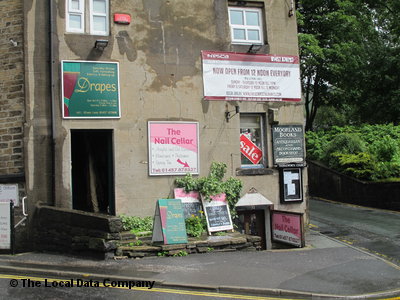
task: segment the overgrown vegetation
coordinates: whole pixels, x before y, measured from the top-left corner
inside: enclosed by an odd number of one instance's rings
[[[210,196],[219,195],[217,194],[226,193],[226,198],[228,203],[232,218],[236,218],[236,214],[235,205],[240,197],[240,193],[242,189],[243,185],[239,179],[232,177],[228,178],[226,181],[222,181],[226,172],[227,168],[226,164],[221,162],[212,162],[209,175],[205,177],[194,178],[191,174],[187,174],[187,175],[181,178],[177,178],[175,182],[178,188],[184,188],[186,192],[194,191],[198,191],[206,200],[210,200]]]
[[[121,219],[123,224],[123,228],[125,231],[129,231],[135,234],[137,234],[143,232],[152,231],[153,223],[153,218],[151,217],[146,217],[142,218],[137,216],[128,216],[123,214],[119,216]]]
[[[314,132],[310,131],[306,133],[307,153],[308,158],[319,161],[336,170],[357,178],[364,180],[374,181],[383,180],[393,180],[397,181],[400,176],[400,126],[395,126],[391,124],[385,125],[377,125],[349,126],[340,127],[334,126],[329,130],[322,130]]]

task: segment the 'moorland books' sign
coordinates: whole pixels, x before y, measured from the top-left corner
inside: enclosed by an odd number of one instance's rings
[[[227,52],[202,51],[203,82],[204,86],[204,100],[211,100],[240,101],[293,101],[297,102],[301,100],[301,90],[299,60],[298,56],[254,54]]]
[[[276,125],[272,127],[273,139],[273,143],[274,165],[277,165],[281,167],[288,166],[296,166],[300,167],[305,165],[304,151],[304,147],[303,143],[304,139],[304,130],[302,125]]]
[[[120,118],[119,76],[119,66],[117,62],[71,61],[62,61],[62,96],[63,118]]]

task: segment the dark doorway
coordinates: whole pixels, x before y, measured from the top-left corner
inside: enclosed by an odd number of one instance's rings
[[[261,237],[261,246],[264,251],[266,248],[266,244],[265,221],[265,214],[263,210],[246,210],[244,211],[238,211],[239,218],[242,223],[244,233],[249,235],[253,235]]]
[[[110,214],[115,215],[114,183],[113,140],[113,130],[71,130],[71,157],[73,209]]]

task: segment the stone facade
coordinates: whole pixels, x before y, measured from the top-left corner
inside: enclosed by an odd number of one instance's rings
[[[24,171],[23,138],[23,126],[25,114],[24,103],[24,57],[23,28],[23,4],[21,0],[5,0],[0,2],[0,178],[20,176]]]
[[[74,209],[72,172],[71,163],[73,159],[73,134],[77,131],[101,130],[111,133],[112,177],[112,213],[142,216],[154,215],[156,199],[173,197],[174,180],[176,176],[149,176],[148,121],[187,121],[199,123],[200,165],[200,176],[207,175],[212,161],[224,162],[228,167],[227,176],[240,177],[244,185],[243,193],[254,188],[275,204],[273,209],[303,213],[306,222],[307,201],[285,205],[280,202],[279,170],[273,166],[271,128],[267,113],[271,109],[278,109],[279,124],[304,124],[303,102],[260,102],[204,101],[201,50],[207,50],[246,53],[250,46],[231,44],[228,11],[228,5],[243,5],[244,1],[208,0],[201,1],[195,0],[154,1],[140,0],[109,0],[110,35],[104,36],[66,32],[67,9],[65,0],[44,1],[40,0],[25,0],[24,4],[26,65],[25,69],[26,81],[25,163],[26,183],[30,212],[34,211],[36,202],[41,202],[61,208]],[[63,60],[119,62],[121,117],[117,119],[63,119],[61,64]],[[298,56],[297,24],[295,16],[289,16],[286,1],[256,0],[247,3],[263,8],[265,42],[260,53]],[[227,111],[235,110],[235,105],[240,105],[240,113],[256,113],[265,115],[265,135],[266,165],[262,172],[241,173],[240,148],[240,119],[238,114],[227,122],[225,117]],[[123,13],[131,16],[131,25],[113,23],[115,13]],[[103,50],[94,49],[95,42],[100,39],[108,39],[108,46]],[[307,171],[303,168],[303,192],[307,194]],[[17,137],[22,131],[15,131],[11,138]],[[14,91],[11,97],[23,94],[19,91]]]

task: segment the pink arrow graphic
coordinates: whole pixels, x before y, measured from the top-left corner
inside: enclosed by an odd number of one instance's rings
[[[178,163],[183,165],[183,167],[189,167],[189,166],[186,161],[184,164],[180,159],[177,159],[177,161]]]

